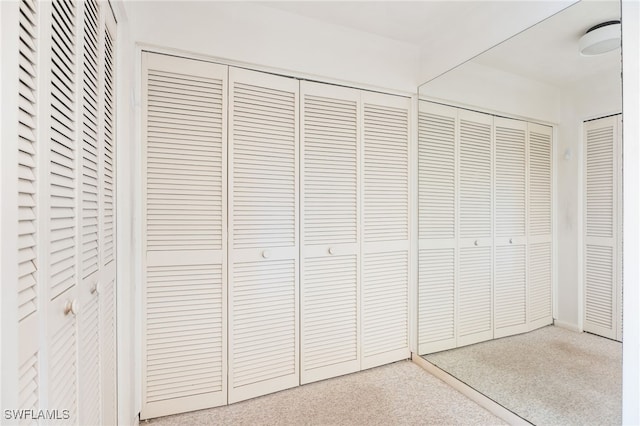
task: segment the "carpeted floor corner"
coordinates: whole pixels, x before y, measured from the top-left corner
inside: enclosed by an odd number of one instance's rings
[[[535,425],[570,425],[583,424],[606,425],[621,424],[622,362],[622,343],[585,333],[578,333],[558,327],[549,326],[532,332],[490,341],[425,356],[422,357]]]
[[[227,406],[149,420],[149,424],[154,426],[195,425],[502,425],[507,424],[409,360],[396,363],[344,376],[302,386]]]

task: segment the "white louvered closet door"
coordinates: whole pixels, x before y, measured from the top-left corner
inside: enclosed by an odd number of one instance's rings
[[[359,122],[360,94],[358,90],[303,81],[301,85],[302,112],[301,117],[302,157],[301,161],[302,211],[301,324],[301,383],[303,384],[360,370],[359,324],[359,218]]]
[[[623,341],[623,279],[623,149],[623,131],[622,114],[617,115],[616,154],[616,175],[617,179],[616,184],[616,209],[615,213],[616,223],[616,248],[617,252],[616,267],[616,279],[615,283],[616,287],[617,312],[615,317],[616,321],[616,340]]]
[[[17,67],[18,121],[11,124],[16,129],[17,145],[17,180],[17,246],[18,263],[17,286],[17,382],[10,387],[15,390],[15,409],[44,411],[59,418],[45,420],[46,424],[115,424],[115,352],[113,359],[113,387],[107,391],[103,387],[101,309],[97,293],[102,267],[100,242],[102,238],[101,221],[102,214],[101,185],[103,167],[102,93],[104,66],[100,33],[103,26],[102,2],[90,0],[83,2],[56,0],[49,2],[20,0],[8,11],[17,15],[15,34],[17,61],[13,66]],[[108,391],[114,400],[112,417],[104,417],[102,401]],[[115,349],[115,333],[109,344]],[[12,381],[15,373],[9,373],[7,379]],[[112,32],[116,28],[112,17]]]
[[[527,275],[526,271],[527,241],[527,149],[526,145],[527,125],[524,121],[495,117],[494,122],[494,251],[494,339],[527,331]]]
[[[361,368],[369,368],[408,358],[410,354],[409,345],[409,290],[410,268],[409,213],[410,209],[409,160],[409,121],[410,99],[397,96],[379,94],[362,91],[361,95],[362,107],[361,132],[362,138],[362,194],[363,218],[361,308]]]
[[[41,86],[48,88],[49,115],[48,165],[49,172],[46,184],[48,225],[47,246],[47,288],[48,292],[47,315],[47,366],[48,408],[69,409],[69,419],[64,421],[71,424],[78,423],[78,326],[76,317],[81,307],[77,298],[78,285],[80,281],[78,266],[78,182],[79,152],[82,148],[77,144],[78,118],[78,99],[77,84],[79,79],[77,63],[78,58],[78,11],[76,3],[62,0],[50,3],[51,18],[43,16],[45,22],[50,22],[50,34],[47,38],[50,42],[50,84]]]
[[[605,118],[584,123],[584,151],[585,155],[584,178],[585,185],[584,206],[584,330],[613,339],[621,339],[618,335],[618,323],[621,312],[618,262],[619,216],[618,212],[619,176],[619,147],[618,139],[619,115]]]
[[[527,315],[528,329],[532,330],[552,323],[553,244],[552,210],[553,206],[553,160],[552,127],[529,123],[527,128],[528,134],[528,231],[527,253],[528,271],[527,281],[528,289],[527,297],[528,305]]]
[[[298,127],[298,101],[299,83],[296,79],[277,76],[230,67],[229,152],[229,217],[230,221],[229,270],[229,403],[235,402],[299,385],[298,302]]]
[[[456,230],[456,196],[457,154],[456,150],[458,109],[420,100],[418,123],[418,211],[419,233],[418,274],[418,328],[419,354],[431,353],[456,347],[456,249],[457,245]]]
[[[226,388],[226,317],[226,133],[227,67],[205,62],[147,53],[143,53],[143,132],[144,254],[142,372],[142,419],[226,404],[227,399]]]
[[[37,137],[38,129],[37,74],[39,47],[38,32],[39,4],[34,0],[20,0],[19,5],[19,77],[18,92],[19,96],[18,159],[18,253],[19,263],[18,290],[19,380],[18,409],[39,409],[40,375],[39,325],[41,318],[39,307],[40,300],[39,271],[41,263],[37,257],[41,239],[37,229],[38,176],[37,155],[41,143]]]
[[[101,234],[101,264],[99,282],[101,344],[100,348],[101,374],[101,423],[106,425],[117,424],[117,374],[116,295],[116,201],[115,185],[116,179],[116,103],[115,95],[116,85],[115,77],[116,71],[115,59],[116,55],[116,23],[110,7],[102,7],[103,23],[99,36],[102,40],[103,60],[101,79],[102,91],[101,133],[102,145],[100,184],[101,212],[100,218]]]
[[[95,425],[101,423],[101,380],[100,355],[101,333],[100,321],[99,272],[101,268],[100,225],[101,203],[100,183],[102,171],[101,157],[100,112],[99,108],[102,92],[100,66],[102,61],[101,42],[101,15],[100,6],[96,0],[89,0],[79,4],[78,17],[82,23],[80,40],[78,45],[81,71],[79,83],[80,109],[79,137],[80,161],[79,186],[80,218],[80,242],[79,246],[80,282],[78,289],[79,302],[82,308],[78,315],[78,356],[79,424]]]
[[[493,334],[492,243],[492,195],[493,189],[492,162],[493,116],[459,109],[458,184],[458,237],[459,250],[458,254],[457,301],[457,345],[462,346],[491,339]]]

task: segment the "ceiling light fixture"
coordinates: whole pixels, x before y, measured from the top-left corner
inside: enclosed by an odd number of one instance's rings
[[[609,21],[596,25],[591,28],[580,38],[579,45],[580,52],[582,55],[589,56],[602,54],[617,49],[621,44],[621,25],[619,20],[612,21]]]

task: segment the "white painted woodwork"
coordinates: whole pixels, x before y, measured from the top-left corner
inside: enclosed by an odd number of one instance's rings
[[[458,142],[458,274],[457,303],[457,345],[462,346],[493,338],[493,316],[492,235],[493,149],[493,116],[465,110],[458,110],[459,125]]]
[[[418,165],[419,233],[418,324],[419,354],[430,353],[524,332],[552,323],[552,183],[552,127],[504,118],[420,100],[418,120]]]
[[[301,85],[301,143],[302,147],[300,172],[302,193],[301,239],[302,243],[301,290],[301,384],[358,371],[360,367],[359,283],[360,279],[360,134],[359,130],[360,90],[303,81]]]
[[[100,179],[103,171],[100,162],[102,151],[100,135],[100,110],[99,106],[102,89],[100,85],[102,77],[99,67],[101,58],[101,34],[100,5],[95,1],[89,0],[84,3],[79,18],[82,22],[82,35],[79,45],[82,70],[80,85],[80,133],[79,137],[80,159],[79,195],[80,201],[80,284],[78,290],[78,299],[82,309],[78,314],[78,365],[79,424],[99,424],[101,420],[101,333],[101,320],[99,287],[101,283],[99,273],[102,254],[100,244],[101,230],[100,218],[101,190]]]
[[[552,323],[553,261],[553,143],[553,130],[550,126],[546,126],[534,123],[528,123],[528,226],[527,249],[527,267],[528,271],[527,282],[528,289],[527,302],[527,317],[528,329],[532,330]]]
[[[409,131],[410,100],[407,98],[362,91],[361,96],[362,108],[361,127],[362,159],[362,251],[361,316],[361,368],[368,368],[408,358],[410,354],[409,345],[409,311],[410,247],[409,222],[410,218]]]
[[[40,2],[21,0],[15,4],[19,13],[17,80],[18,106],[17,139],[18,261],[18,381],[16,388],[18,408],[30,410],[59,410],[65,424],[113,424],[116,417],[115,252],[115,232],[114,199],[107,194],[107,188],[114,189],[115,109],[115,68],[106,64],[103,34],[107,27],[115,34],[115,22],[111,9],[96,1],[77,2],[65,1]],[[112,282],[108,302],[100,298],[103,280]],[[109,260],[103,253],[102,243],[111,247]],[[115,46],[112,42],[109,53],[113,58]],[[107,107],[112,115],[107,119],[105,113]]]
[[[37,231],[38,209],[38,183],[39,169],[37,165],[38,133],[39,124],[37,91],[38,77],[37,72],[39,48],[38,37],[39,4],[34,0],[27,0],[19,2],[19,57],[18,92],[19,96],[18,151],[18,321],[19,348],[18,401],[20,409],[38,409],[40,397],[40,370],[39,327],[42,316],[39,307],[42,285],[38,282],[40,261],[38,254],[40,239]]]
[[[409,357],[410,213],[410,99],[385,95],[164,55],[143,53],[144,224],[145,280],[143,295],[143,419],[239,401],[306,383]]]
[[[623,321],[624,317],[623,288],[623,254],[624,256],[623,241],[624,224],[623,215],[623,128],[622,115],[619,115],[617,124],[616,147],[616,176],[617,180],[616,185],[616,195],[617,199],[615,216],[616,220],[616,248],[617,252],[616,267],[616,298],[617,302],[616,323],[616,340],[623,342]]]
[[[618,267],[620,255],[620,218],[619,214],[620,172],[620,148],[619,137],[620,115],[584,122],[585,179],[584,200],[584,330],[613,339],[621,340],[620,329],[622,310],[620,303],[621,286],[620,277],[621,271]]]
[[[418,202],[419,240],[418,269],[419,273],[418,298],[418,313],[419,353],[430,353],[456,347],[456,317],[457,295],[456,287],[457,239],[456,227],[457,207],[456,199],[457,177],[457,136],[458,128],[457,119],[458,113],[456,108],[420,101],[418,124]]]
[[[420,248],[419,254],[419,353],[424,354],[450,349],[456,347],[456,278],[457,274],[456,267],[457,257],[455,248]]]
[[[116,154],[116,78],[116,22],[110,7],[101,7],[104,23],[99,34],[103,50],[101,120],[102,149],[100,187],[101,209],[100,221],[101,231],[101,265],[99,275],[99,287],[96,289],[100,300],[100,334],[101,340],[100,353],[101,383],[101,424],[117,424],[117,377],[116,288],[116,254],[115,250],[116,236],[115,204]]]
[[[142,419],[221,405],[227,402],[226,261],[226,142],[227,67],[195,60],[143,53],[143,194],[144,254],[142,373]]]
[[[229,403],[235,402],[299,385],[298,280],[298,216],[299,82],[295,79],[230,67],[229,75],[229,271]]]
[[[77,140],[78,122],[78,48],[78,11],[76,2],[53,1],[51,5],[51,29],[50,48],[51,71],[48,100],[49,104],[48,177],[47,181],[48,205],[47,265],[48,287],[47,320],[47,383],[48,407],[64,407],[69,410],[69,422],[74,423],[78,422],[78,331],[77,316],[81,308],[78,298],[78,286],[79,282],[78,229],[82,224],[79,218],[78,195],[78,162],[80,148]]]
[[[494,186],[494,306],[494,339],[527,331],[527,275],[526,271],[527,241],[526,225],[527,221],[527,123],[523,121],[494,117],[494,159],[495,163]]]

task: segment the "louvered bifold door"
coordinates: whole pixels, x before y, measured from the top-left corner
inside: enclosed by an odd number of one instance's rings
[[[363,215],[361,306],[361,368],[368,368],[408,358],[410,354],[409,347],[409,281],[410,277],[409,258],[409,202],[409,121],[410,99],[402,97],[362,91],[361,95],[362,107],[361,129],[362,147],[362,200]]]
[[[37,178],[38,174],[37,155],[40,145],[38,138],[37,89],[38,50],[40,44],[38,38],[38,3],[34,0],[20,0],[19,5],[19,70],[18,92],[19,96],[18,151],[18,250],[19,267],[18,271],[19,359],[18,408],[27,410],[39,408],[40,354],[39,348],[40,290],[38,282],[38,271],[40,263],[38,257],[40,236],[37,230]]]
[[[80,250],[79,254],[80,270],[79,300],[82,308],[78,315],[79,353],[79,423],[89,425],[101,423],[100,348],[100,323],[99,272],[101,268],[101,255],[99,222],[101,210],[100,195],[101,158],[100,115],[99,107],[102,94],[100,66],[102,65],[100,4],[94,0],[88,0],[79,4],[79,19],[82,23],[79,47],[81,54],[81,77],[79,82],[80,108],[79,138],[80,158]]]
[[[623,237],[623,137],[622,114],[617,114],[617,129],[615,146],[617,166],[616,167],[616,193],[617,197],[615,210],[616,224],[615,236],[616,240],[616,252],[617,256],[616,263],[616,292],[617,310],[615,318],[616,320],[616,335],[615,339],[622,342],[623,338]]]
[[[532,330],[552,323],[553,246],[552,242],[553,194],[553,160],[552,127],[532,123],[528,123],[528,221],[527,232],[528,236],[527,251],[527,284],[528,288],[527,299],[528,303],[527,312],[528,329]]]
[[[229,217],[230,229],[229,254],[229,403],[299,385],[298,304],[298,260],[299,256],[298,233],[298,102],[299,82],[294,79],[230,67],[229,150]]]
[[[81,78],[78,74],[78,29],[79,11],[75,2],[61,0],[51,2],[47,9],[51,14],[51,20],[44,16],[44,22],[49,22],[50,62],[51,69],[49,85],[40,85],[48,90],[49,113],[48,122],[48,178],[46,182],[48,227],[47,244],[47,281],[48,299],[46,328],[47,332],[47,369],[48,407],[69,410],[65,424],[78,423],[78,367],[77,363],[78,343],[78,326],[76,316],[81,308],[76,295],[82,272],[78,267],[79,237],[78,174],[80,151],[78,132],[80,126],[78,83]]]
[[[301,328],[301,383],[307,383],[360,370],[359,325],[359,182],[359,122],[360,92],[352,89],[302,81],[301,85],[302,107],[301,121],[302,155],[301,163],[302,209]]]
[[[617,286],[617,231],[618,227],[617,202],[618,158],[617,154],[618,116],[613,116],[584,123],[584,229],[584,330],[613,339],[617,339],[617,327],[619,305]]]
[[[457,162],[456,157],[457,121],[458,109],[420,100],[418,122],[418,228],[419,242],[418,265],[418,330],[419,354],[431,353],[456,347],[456,249],[457,245],[456,232],[456,188]]]
[[[527,215],[527,184],[527,151],[526,147],[527,123],[523,121],[494,117],[494,124],[494,293],[494,339],[527,331],[527,276],[526,272],[527,238],[526,229]]]
[[[143,191],[144,195],[143,238],[144,258],[142,357],[142,419],[221,405],[226,403],[226,200],[226,141],[227,67],[204,62],[154,54],[143,53]]]
[[[101,373],[101,423],[105,425],[117,424],[116,352],[117,348],[116,323],[116,223],[115,219],[116,197],[115,189],[116,167],[116,101],[115,96],[116,84],[115,77],[116,39],[115,41],[116,25],[111,7],[102,7],[103,23],[99,36],[102,40],[103,57],[101,71],[102,102],[101,123],[101,172],[99,176],[100,186],[101,212],[100,216],[101,236],[100,258],[101,264],[99,283],[101,348],[100,349]]]
[[[458,186],[458,232],[459,240],[457,290],[457,345],[462,346],[491,339],[493,335],[492,246],[492,195],[493,189],[492,162],[493,116],[459,109]]]

